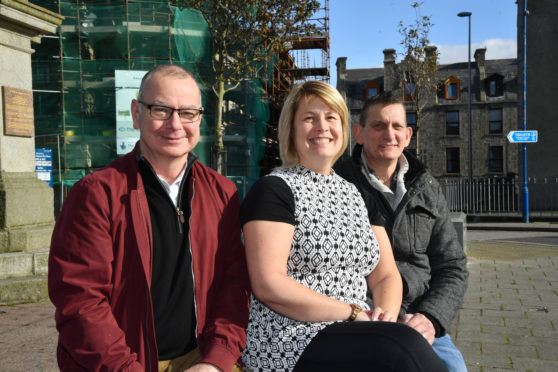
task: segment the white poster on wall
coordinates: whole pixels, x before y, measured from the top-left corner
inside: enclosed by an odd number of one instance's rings
[[[141,81],[147,71],[115,70],[116,129],[116,151],[118,155],[126,154],[132,150],[139,139],[139,130],[133,129],[133,121],[131,113],[131,100],[137,98]]]

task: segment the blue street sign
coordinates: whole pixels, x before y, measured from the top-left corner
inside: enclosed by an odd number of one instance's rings
[[[53,187],[52,172],[52,150],[48,149],[43,149],[37,148],[35,151],[35,171],[39,179],[49,184],[50,187]]]
[[[510,143],[534,143],[538,141],[538,131],[536,130],[523,130],[521,131],[510,131],[507,136],[508,139]]]

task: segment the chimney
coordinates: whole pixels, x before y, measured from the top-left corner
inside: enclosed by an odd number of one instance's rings
[[[336,87],[337,89],[341,94],[345,100],[346,102],[346,63],[347,57],[339,57],[336,62],[337,72],[337,83]]]
[[[480,48],[475,50],[474,56],[477,70],[479,78],[479,93],[481,102],[486,102],[486,95],[485,84],[484,84],[486,76],[485,65],[485,60],[486,48]]]
[[[396,50],[391,48],[383,50],[384,58],[384,91],[392,91],[398,88],[397,79],[395,59]]]

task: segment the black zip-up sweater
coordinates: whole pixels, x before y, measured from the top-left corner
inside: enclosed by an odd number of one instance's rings
[[[190,168],[195,160],[193,156],[189,156],[185,172],[180,187],[177,209],[155,172],[145,158],[141,157],[139,161],[139,169],[144,185],[148,203],[151,220],[153,241],[153,258],[151,294],[153,303],[155,331],[159,356],[159,360],[169,360],[185,354],[197,347],[196,334],[196,320],[194,306],[193,274],[191,270],[192,257],[189,248],[189,229],[188,218],[190,211],[187,185]]]

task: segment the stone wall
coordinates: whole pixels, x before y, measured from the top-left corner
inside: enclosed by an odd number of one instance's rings
[[[38,179],[35,173],[35,143],[32,131],[22,136],[5,133],[5,113],[9,107],[4,107],[4,95],[0,105],[0,182],[0,304],[34,301],[46,297],[46,277],[48,253],[54,220],[53,199],[52,189],[44,182]],[[56,14],[23,0],[0,0],[0,65],[2,69],[0,76],[0,87],[14,88],[32,94],[32,77],[31,64],[32,42],[39,42],[42,35],[55,32],[57,26],[62,22],[62,18]],[[1,89],[0,94],[4,94],[5,90]]]

